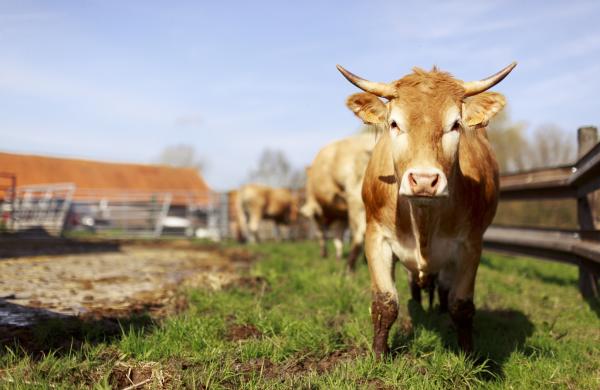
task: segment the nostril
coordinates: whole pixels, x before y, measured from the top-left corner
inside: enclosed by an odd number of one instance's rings
[[[418,185],[418,184],[413,174],[411,172],[409,175],[409,180],[410,184],[414,186]]]
[[[431,187],[434,188],[436,187],[438,182],[439,176],[437,173],[434,177],[434,179],[431,184]]]

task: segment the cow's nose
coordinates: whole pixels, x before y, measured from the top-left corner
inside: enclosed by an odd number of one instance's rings
[[[401,184],[400,193],[402,195],[411,196],[428,197],[443,196],[447,195],[447,182],[443,173],[437,169],[426,169],[428,170],[410,169],[405,175]]]
[[[436,190],[439,183],[439,174],[435,173],[419,173],[413,172],[408,175],[410,186],[412,191],[415,196],[433,196],[436,194]]]

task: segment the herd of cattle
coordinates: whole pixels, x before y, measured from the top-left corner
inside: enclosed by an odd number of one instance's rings
[[[364,122],[378,129],[377,134],[359,134],[330,144],[321,149],[307,170],[305,201],[298,212],[314,222],[323,258],[327,256],[325,239],[329,230],[333,238],[337,257],[341,259],[343,233],[349,228],[352,239],[347,265],[352,271],[364,245],[371,278],[372,300],[371,312],[374,329],[373,349],[377,357],[387,353],[389,331],[398,314],[398,297],[394,279],[394,266],[399,260],[408,272],[412,298],[420,302],[422,289],[428,290],[431,304],[436,286],[441,310],[448,311],[457,329],[459,346],[466,351],[472,351],[473,296],[476,274],[481,255],[483,234],[495,215],[499,191],[499,168],[486,134],[487,122],[505,106],[502,94],[486,91],[504,79],[517,64],[513,63],[492,76],[479,81],[465,82],[435,68],[429,72],[417,68],[410,74],[392,83],[372,82],[361,78],[338,66],[344,77],[365,92],[351,95],[346,102],[349,109]],[[241,237],[256,242],[259,223],[264,218],[273,219],[278,225],[293,222],[297,217],[298,199],[291,190],[248,184],[239,190],[236,203]]]

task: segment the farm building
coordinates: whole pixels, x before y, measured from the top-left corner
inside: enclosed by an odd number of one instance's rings
[[[0,200],[2,204],[4,225],[15,230],[40,226],[48,230],[81,229],[138,235],[159,235],[165,233],[180,233],[206,235],[219,235],[217,219],[219,197],[208,186],[197,170],[190,168],[180,168],[168,166],[120,163],[6,153],[0,153]]]

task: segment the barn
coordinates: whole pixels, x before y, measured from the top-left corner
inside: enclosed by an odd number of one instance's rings
[[[218,209],[219,196],[211,190],[198,171],[192,168],[183,168],[159,165],[121,163],[9,153],[0,153],[0,201],[2,205],[2,220],[4,228],[16,230],[40,226],[52,231],[81,230],[126,235],[158,235],[171,233],[208,235],[217,233],[218,226],[213,215]]]

